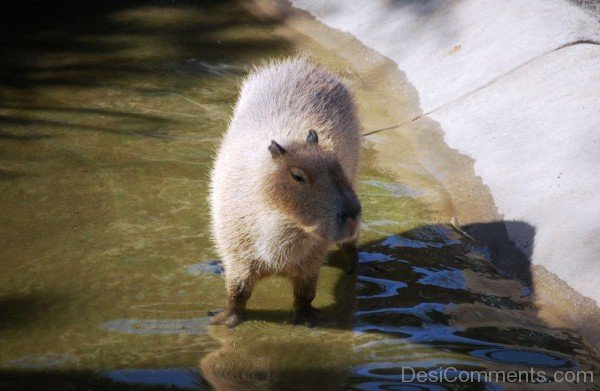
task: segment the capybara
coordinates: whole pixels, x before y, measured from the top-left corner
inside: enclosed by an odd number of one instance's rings
[[[211,177],[211,202],[214,239],[223,263],[227,289],[227,307],[213,318],[213,324],[237,325],[242,319],[244,308],[258,279],[271,275],[285,275],[293,281],[295,322],[312,327],[315,321],[315,310],[311,304],[315,296],[319,271],[329,245],[356,243],[360,220],[361,206],[355,192],[355,187],[360,151],[360,131],[352,95],[340,78],[318,67],[303,56],[270,63],[252,72],[244,82],[228,130],[224,136],[217,154]]]

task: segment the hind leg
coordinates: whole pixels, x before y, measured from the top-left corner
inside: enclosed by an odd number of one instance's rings
[[[210,323],[214,325],[223,324],[229,327],[234,327],[243,321],[244,313],[247,301],[250,297],[253,289],[256,282],[257,278],[253,273],[250,272],[242,275],[238,275],[226,274],[227,296],[227,306],[223,311],[213,317]]]

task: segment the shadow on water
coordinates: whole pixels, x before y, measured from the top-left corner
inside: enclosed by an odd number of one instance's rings
[[[350,257],[341,250],[331,253],[326,264],[346,271],[335,287],[335,305],[320,309],[322,320],[318,328],[336,327],[352,331],[352,346],[348,352],[339,351],[317,337],[293,344],[272,339],[250,341],[241,339],[234,330],[220,333],[224,346],[203,359],[201,367],[205,377],[216,389],[288,389],[303,386],[320,385],[327,389],[343,388],[358,389],[395,389],[400,385],[412,389],[457,389],[452,380],[469,376],[473,382],[461,385],[470,389],[482,389],[487,386],[473,372],[489,370],[545,371],[549,381],[555,371],[582,370],[598,372],[598,364],[592,350],[573,331],[549,329],[536,316],[536,310],[530,300],[531,288],[499,273],[492,265],[488,248],[448,225],[424,226],[379,240],[362,244],[358,253]],[[412,371],[439,371],[448,367],[448,382],[411,382]],[[281,322],[292,317],[290,312],[250,311],[249,321]],[[499,239],[508,239],[501,235],[504,222],[470,224],[461,229],[482,232],[500,232]],[[496,249],[514,254],[519,251],[513,243],[503,242],[509,249]],[[349,372],[336,358],[348,355]],[[533,235],[535,229],[519,221],[520,226]],[[352,272],[353,256],[357,265],[357,273]],[[315,367],[316,357],[325,367]],[[529,259],[524,253],[520,260],[527,263]],[[340,313],[351,317],[339,319]]]
[[[39,321],[40,315],[50,308],[54,309],[64,303],[65,297],[52,297],[47,295],[35,294],[30,294],[26,296],[19,295],[4,297],[0,298],[0,330],[18,327],[28,326]]]
[[[253,52],[284,45],[282,40],[245,37],[238,39],[217,41],[213,37],[220,31],[233,30],[237,27],[269,23],[238,13],[237,18],[223,17],[226,12],[239,7],[238,2],[229,0],[185,1],[134,1],[130,2],[110,1],[91,1],[83,3],[71,0],[54,3],[33,0],[19,3],[3,3],[1,11],[0,22],[0,44],[5,53],[0,64],[0,81],[3,85],[25,89],[47,85],[90,87],[96,84],[111,85],[121,78],[137,74],[151,74],[169,69],[164,58],[176,59],[171,56],[175,48],[180,59],[186,59],[201,52],[204,60],[225,60],[237,56],[252,56]],[[159,40],[165,51],[163,56],[141,52],[123,56],[136,43],[141,51],[152,39]],[[31,61],[39,58],[40,54],[54,55],[43,61]],[[145,10],[153,15],[153,19],[143,18]]]
[[[71,130],[145,135],[152,136],[179,119],[146,111],[131,113],[133,103],[145,102],[140,97],[180,96],[184,100],[186,91],[196,87],[201,79],[224,74],[242,76],[245,69],[231,64],[240,59],[261,58],[267,53],[285,49],[289,45],[279,38],[261,34],[247,34],[243,30],[272,25],[273,22],[258,20],[241,11],[240,3],[230,0],[182,1],[93,1],[83,2],[68,0],[57,2],[31,0],[23,2],[4,2],[0,7],[0,45],[3,55],[0,60],[0,125],[6,129],[0,129],[0,138],[20,140],[56,137],[49,132],[42,134],[31,132],[31,128],[62,131]],[[128,107],[112,108],[114,101],[119,101],[123,94],[132,102]],[[71,91],[79,101],[74,104],[64,97]],[[212,102],[217,101],[222,94],[215,93]],[[93,107],[87,103],[100,104],[106,107]],[[106,92],[111,88],[119,92]]]

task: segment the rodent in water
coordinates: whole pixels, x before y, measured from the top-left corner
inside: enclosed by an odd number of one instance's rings
[[[313,326],[315,318],[311,303],[315,296],[319,271],[328,247],[332,244],[356,243],[362,207],[355,193],[355,187],[360,151],[360,130],[352,94],[339,78],[302,57],[298,57],[271,63],[252,72],[244,82],[230,124],[218,151],[211,177],[211,202],[213,235],[224,266],[228,299],[226,309],[214,317],[212,323],[234,326],[242,320],[244,308],[258,279],[271,275],[283,275],[292,279],[294,294],[295,322]]]

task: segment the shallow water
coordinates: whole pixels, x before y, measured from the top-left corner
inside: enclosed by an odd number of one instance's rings
[[[320,310],[320,326],[314,329],[290,325],[292,300],[290,282],[275,278],[260,283],[249,304],[249,320],[233,330],[208,326],[208,313],[224,306],[224,286],[217,257],[211,245],[206,192],[213,151],[227,125],[238,84],[248,68],[270,58],[305,50],[348,77],[356,90],[365,129],[372,129],[393,121],[377,104],[377,92],[368,77],[289,27],[254,17],[236,3],[224,2],[189,3],[179,2],[124,3],[107,1],[56,10],[50,5],[21,6],[2,15],[30,15],[37,23],[17,24],[10,17],[1,24],[4,55],[0,61],[0,262],[0,388],[111,388],[332,389],[394,389],[401,381],[406,389],[457,389],[455,382],[412,383],[404,367],[436,371],[451,366],[456,377],[478,370],[545,370],[549,376],[556,370],[599,370],[597,355],[570,329],[551,329],[537,318],[529,287],[499,274],[491,265],[487,248],[438,221],[439,213],[428,201],[434,185],[420,180],[399,183],[397,176],[377,164],[377,146],[366,139],[359,190],[365,213],[359,254],[332,251],[324,265],[315,304]],[[463,385],[463,389],[482,389],[496,385],[480,383]],[[411,170],[407,154],[397,156]]]

